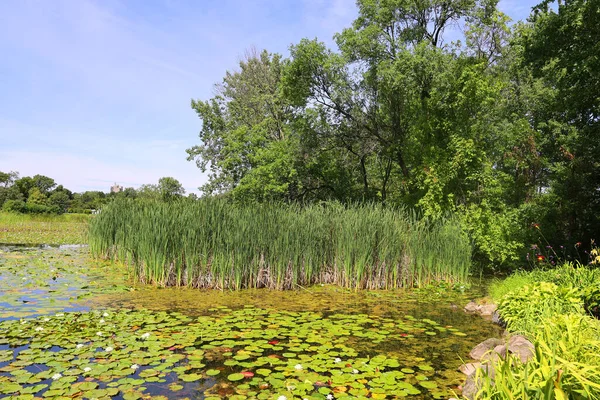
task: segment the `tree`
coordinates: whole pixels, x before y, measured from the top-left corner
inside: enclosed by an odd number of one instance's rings
[[[185,190],[179,181],[174,178],[170,177],[161,177],[158,182],[158,190],[164,202],[176,199],[181,197],[185,194]]]
[[[297,153],[297,138],[290,137],[290,127],[291,109],[280,93],[279,86],[283,66],[281,56],[277,54],[270,54],[266,51],[261,52],[251,51],[240,64],[240,70],[235,72],[227,72],[222,84],[216,86],[217,96],[207,101],[192,101],[192,106],[202,121],[200,136],[201,144],[188,149],[188,160],[195,160],[199,168],[204,172],[210,169],[209,182],[199,189],[208,194],[229,192],[233,197],[259,199],[291,197],[298,188],[296,165]]]
[[[545,146],[539,150],[548,155],[550,166],[547,172],[549,180],[546,190],[556,200],[551,220],[559,235],[556,239],[572,243],[579,242],[587,243],[600,236],[600,169],[598,158],[600,151],[600,88],[600,60],[597,56],[600,52],[600,0],[571,0],[559,3],[556,8],[550,6],[555,2],[549,0],[539,3],[530,19],[530,28],[523,30],[520,44],[524,46],[524,61],[521,68],[529,70],[546,93],[546,102],[533,113],[536,122],[535,127],[546,140]]]
[[[47,205],[47,200],[48,200],[45,194],[37,187],[32,187],[34,188],[30,189],[29,194],[27,200],[27,204],[45,206]]]
[[[11,187],[15,180],[17,180],[19,176],[19,172],[11,171],[7,173],[0,171],[0,184],[5,188]]]
[[[46,176],[40,175],[38,174],[33,177],[32,180],[33,185],[39,189],[41,193],[46,194],[46,195],[56,186],[56,182],[53,179]]]
[[[56,206],[60,211],[60,213],[64,213],[68,210],[70,203],[70,198],[66,190],[60,190],[58,191],[54,191],[49,197],[47,202],[49,206]]]

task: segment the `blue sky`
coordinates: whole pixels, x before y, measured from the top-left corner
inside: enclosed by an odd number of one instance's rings
[[[161,176],[173,176],[181,182],[188,192],[196,190],[206,179],[192,162],[186,161],[185,149],[197,144],[201,122],[190,107],[190,98],[207,99],[213,96],[213,85],[221,80],[226,70],[234,69],[246,49],[253,47],[287,55],[289,46],[304,37],[315,38],[331,43],[333,34],[348,26],[356,16],[354,0],[7,0],[0,3],[0,171],[19,171],[22,176],[46,174],[73,191],[98,190],[108,191],[112,183],[135,187],[147,183],[156,183]],[[526,18],[536,1],[501,0],[500,8],[514,20]]]

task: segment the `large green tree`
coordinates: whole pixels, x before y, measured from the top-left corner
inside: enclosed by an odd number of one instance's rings
[[[560,2],[544,1],[535,8],[528,29],[523,30],[521,39],[524,59],[522,67],[529,70],[547,96],[543,106],[533,110],[535,128],[545,139],[540,151],[550,160],[547,172],[548,182],[544,189],[553,201],[552,211],[546,219],[556,231],[555,240],[569,243],[580,242],[589,243],[591,239],[600,237],[600,122],[600,21],[600,0],[568,0]]]

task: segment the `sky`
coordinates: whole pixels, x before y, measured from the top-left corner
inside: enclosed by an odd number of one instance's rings
[[[358,13],[353,0],[6,0],[0,4],[0,172],[18,171],[21,176],[46,175],[73,191],[99,190],[108,192],[113,183],[136,188],[143,184],[156,183],[160,177],[170,176],[180,180],[187,192],[195,192],[207,179],[193,162],[186,161],[185,149],[198,144],[201,122],[190,106],[191,98],[205,100],[214,96],[214,84],[221,81],[226,71],[235,69],[245,51],[253,47],[287,55],[289,46],[303,38],[318,38],[333,47],[332,35],[349,26]],[[514,20],[525,19],[538,0],[501,0],[498,7]]]

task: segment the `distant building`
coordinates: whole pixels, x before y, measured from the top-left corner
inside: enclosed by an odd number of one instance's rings
[[[118,193],[123,191],[124,190],[123,186],[119,186],[116,182],[112,187],[111,185],[111,193]]]

